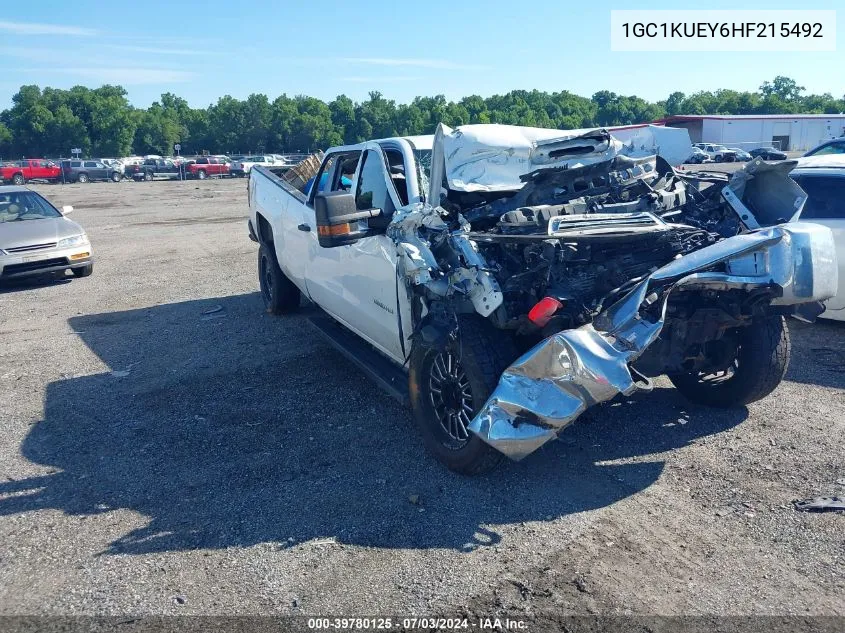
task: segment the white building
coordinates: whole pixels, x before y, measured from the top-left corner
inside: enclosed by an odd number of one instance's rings
[[[845,136],[845,114],[800,114],[790,115],[779,114],[775,115],[672,115],[654,124],[687,129],[692,143],[713,143],[748,149],[763,146],[773,146],[785,151],[805,151],[828,139]]]

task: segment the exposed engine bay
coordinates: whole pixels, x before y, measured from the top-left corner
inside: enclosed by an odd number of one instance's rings
[[[619,154],[611,159],[584,166],[539,169],[521,177],[525,184],[518,192],[472,193],[450,191],[442,201],[440,215],[447,227],[454,231],[470,225],[465,234],[483,260],[485,270],[492,274],[502,294],[502,307],[492,316],[498,327],[516,330],[522,335],[538,329],[538,322],[529,320],[530,309],[546,296],[560,303],[554,314],[539,324],[544,333],[575,327],[591,322],[595,315],[655,270],[679,256],[686,255],[744,230],[740,217],[722,197],[721,190],[729,180],[727,174],[680,174],[658,155],[635,159]],[[449,247],[434,248],[443,270],[456,267]]]

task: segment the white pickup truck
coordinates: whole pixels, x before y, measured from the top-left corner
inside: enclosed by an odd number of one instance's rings
[[[310,319],[329,340],[393,395],[409,401],[425,444],[446,467],[470,475],[491,469],[505,456],[519,460],[552,439],[589,406],[651,386],[649,377],[666,374],[688,399],[717,406],[739,406],[769,395],[784,377],[789,357],[788,314],[812,320],[822,309],[820,302],[835,293],[837,271],[830,229],[797,221],[807,195],[786,175],[791,165],[770,165],[757,160],[733,175],[677,173],[661,156],[638,156],[604,130],[561,131],[493,125],[466,126],[453,130],[441,125],[434,136],[394,138],[329,149],[315,178],[299,189],[256,164],[249,185],[249,236],[260,245],[258,263],[261,295],[268,311],[277,315],[299,309],[303,296],[317,306]]]

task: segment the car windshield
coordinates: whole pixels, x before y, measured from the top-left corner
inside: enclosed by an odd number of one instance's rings
[[[35,220],[62,217],[61,213],[54,208],[41,197],[33,192],[27,191],[0,193],[0,223],[19,221]]]

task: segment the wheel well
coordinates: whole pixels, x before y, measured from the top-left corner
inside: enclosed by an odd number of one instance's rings
[[[271,225],[262,215],[258,214],[256,216],[258,225],[257,229],[260,242],[268,244],[273,243],[273,237]]]

